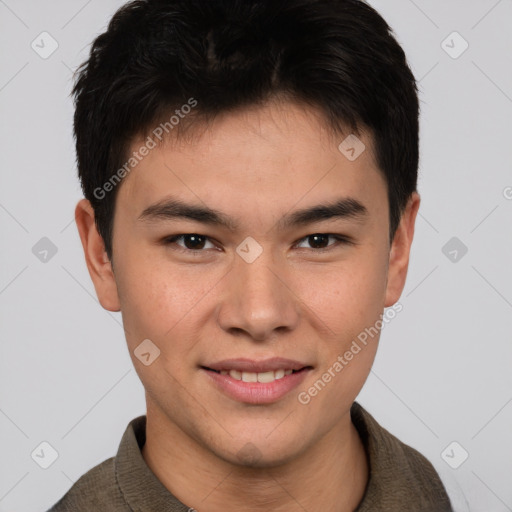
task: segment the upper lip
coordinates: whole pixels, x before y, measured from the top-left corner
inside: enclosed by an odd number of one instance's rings
[[[310,366],[304,363],[294,360],[278,357],[258,361],[245,358],[241,358],[229,359],[220,361],[206,365],[203,367],[218,371],[227,370],[237,370],[243,372],[250,372],[259,373],[271,371],[275,371],[281,369],[287,369],[298,370]]]

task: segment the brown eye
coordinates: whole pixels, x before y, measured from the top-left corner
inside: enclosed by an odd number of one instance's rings
[[[180,250],[193,252],[194,251],[200,252],[204,249],[206,244],[210,243],[212,247],[214,247],[207,237],[203,235],[192,233],[188,234],[184,234],[167,237],[164,241],[165,245],[177,244],[180,248]],[[177,243],[178,241],[182,241],[182,243]]]
[[[206,241],[206,238],[203,236],[195,234],[192,234],[188,235],[184,235],[183,238],[184,244],[187,249],[195,250],[202,249],[203,249]]]
[[[342,235],[329,234],[321,233],[316,233],[307,236],[300,240],[299,243],[307,242],[308,246],[307,248],[316,249],[319,253],[323,250],[329,250],[333,248],[343,244],[348,245],[352,245],[353,243],[349,238]],[[329,243],[330,238],[336,241],[333,243]]]
[[[314,248],[324,248],[328,246],[329,244],[329,235],[321,234],[316,234],[308,236],[308,241],[310,245]]]

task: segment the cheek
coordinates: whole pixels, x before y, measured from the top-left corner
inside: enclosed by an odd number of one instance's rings
[[[166,347],[172,346],[173,353],[179,353],[182,346],[186,348],[187,337],[193,337],[194,316],[200,313],[222,275],[207,269],[200,273],[184,266],[173,264],[163,258],[157,258],[141,253],[141,255],[125,255],[119,263],[118,288],[127,340],[131,350],[144,339],[149,338],[162,348],[162,356],[167,352]]]
[[[176,407],[171,402],[176,398],[180,383],[186,380],[183,363],[187,358],[188,349],[195,343],[195,337],[189,332],[195,306],[203,293],[198,287],[194,288],[180,272],[168,265],[160,265],[153,262],[125,258],[126,272],[119,271],[120,293],[123,321],[128,349],[136,371],[147,392],[158,402],[158,395],[169,401],[168,408]],[[146,352],[150,353],[151,361],[147,366],[142,358]]]
[[[359,393],[369,374],[377,351],[380,330],[375,328],[379,323],[384,307],[386,262],[374,252],[368,256],[362,254],[357,264],[348,264],[340,265],[337,271],[330,271],[322,275],[316,271],[316,277],[312,275],[304,275],[304,287],[303,292],[308,298],[307,306],[315,313],[311,318],[319,317],[318,324],[326,326],[325,335],[318,333],[319,329],[314,325],[317,336],[319,363],[319,367],[314,379],[303,388],[301,398],[310,404],[310,411],[318,411],[326,423],[337,421],[341,410],[347,409]],[[345,407],[339,407],[342,401]],[[310,287],[308,292],[307,283]]]
[[[127,340],[130,347],[146,338],[158,340],[162,340],[165,333],[169,331],[183,314],[182,310],[186,308],[187,304],[183,299],[183,291],[178,297],[178,288],[184,289],[184,283],[180,282],[178,276],[171,272],[171,267],[160,264],[140,256],[125,254],[119,263],[117,282],[124,324],[127,332]]]
[[[305,304],[314,312],[325,325],[330,335],[336,337],[338,342],[345,342],[365,328],[375,323],[384,308],[386,284],[386,258],[376,250],[361,252],[359,257],[324,269],[317,267],[309,272],[304,272],[301,277],[301,291]]]

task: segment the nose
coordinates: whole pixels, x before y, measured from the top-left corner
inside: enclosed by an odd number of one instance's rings
[[[259,341],[263,341],[268,339],[278,331],[284,332],[293,330],[297,326],[299,319],[299,299],[294,293],[284,268],[279,268],[273,263],[268,251],[264,251],[255,261],[248,263],[236,255],[232,270],[226,275],[225,291],[222,295],[223,299],[219,307],[217,320],[221,328],[230,334],[240,336],[242,332],[249,338]]]

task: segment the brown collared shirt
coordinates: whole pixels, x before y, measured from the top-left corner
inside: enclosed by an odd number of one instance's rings
[[[366,451],[370,473],[364,495],[355,512],[453,512],[447,493],[439,477],[431,463],[415,449],[403,443],[385,429],[358,403],[354,402],[351,408],[351,418],[361,438]],[[142,457],[141,450],[145,442],[146,416],[139,416],[129,423],[122,438],[116,456],[108,459],[86,472],[48,512],[191,512],[192,507],[182,503],[168,491],[149,468]]]

